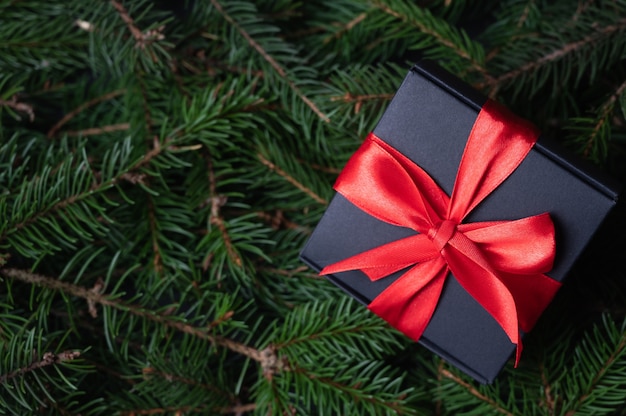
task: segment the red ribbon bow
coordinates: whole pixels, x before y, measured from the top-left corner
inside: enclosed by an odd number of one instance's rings
[[[374,281],[406,268],[413,266],[374,299],[368,308],[415,341],[419,339],[431,318],[440,297],[446,277],[450,271],[465,290],[491,314],[517,348],[516,366],[522,350],[519,330],[528,332],[560,287],[560,283],[545,275],[552,267],[555,253],[554,228],[548,213],[511,221],[462,223],[464,218],[511,174],[523,160],[536,141],[538,134],[532,125],[516,117],[492,101],[488,101],[480,112],[469,136],[450,198],[425,171],[372,133],[349,161],[337,180],[334,188],[355,205],[373,217],[397,226],[410,228],[420,233],[369,250],[325,267],[320,274],[328,274],[359,269]]]

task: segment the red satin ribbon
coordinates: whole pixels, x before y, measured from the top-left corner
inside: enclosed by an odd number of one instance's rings
[[[522,348],[519,330],[529,331],[560,287],[560,283],[543,274],[552,268],[555,252],[553,223],[547,213],[512,221],[462,223],[464,218],[511,174],[523,160],[536,141],[538,134],[532,125],[512,114],[492,101],[488,101],[481,110],[469,136],[450,198],[425,171],[372,133],[348,162],[335,184],[335,189],[355,205],[373,217],[394,225],[414,229],[419,234],[388,243],[325,267],[320,274],[328,274],[359,269],[372,280],[377,280],[400,270],[410,267],[405,273],[375,298],[367,307],[413,340],[419,339],[431,318],[440,297],[446,277],[450,271],[466,291],[490,313],[517,347],[516,366],[519,360]]]

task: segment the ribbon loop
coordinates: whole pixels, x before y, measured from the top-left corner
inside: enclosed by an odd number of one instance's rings
[[[517,347],[516,364],[522,349],[519,329],[528,331],[559,289],[560,283],[543,274],[551,269],[555,254],[554,228],[548,213],[511,221],[462,223],[463,219],[519,166],[537,140],[538,132],[525,121],[516,117],[490,100],[479,113],[468,139],[450,198],[426,172],[401,153],[371,133],[343,170],[336,182],[335,189],[360,209],[379,220],[398,226],[411,228],[420,234],[389,243],[325,267],[320,274],[336,273],[349,270],[361,270],[372,280],[383,278],[394,272],[409,268],[402,276],[379,294],[367,307],[411,338],[418,340],[429,322],[443,290],[443,282],[450,271],[468,293],[485,308]]]

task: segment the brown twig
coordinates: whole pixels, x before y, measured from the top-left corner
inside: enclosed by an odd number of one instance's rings
[[[134,23],[134,20],[130,16],[126,10],[123,5],[116,0],[111,0],[110,2],[117,11],[121,18],[127,26],[132,35],[136,41],[136,46],[143,48],[146,46],[146,39],[141,31],[137,27]]]
[[[68,122],[77,115],[88,108],[93,106],[101,102],[106,101],[123,94],[127,91],[123,89],[118,89],[98,97],[92,99],[80,105],[73,110],[68,113],[60,120],[48,131],[47,136],[48,138],[52,138],[60,128]]]
[[[91,128],[86,129],[77,131],[67,131],[66,134],[71,137],[80,136],[86,136],[99,135],[105,133],[109,133],[117,131],[124,131],[130,129],[130,123],[118,123],[120,124],[106,125],[101,127]]]
[[[20,368],[8,374],[0,376],[0,384],[2,384],[13,378],[18,377],[35,370],[52,365],[70,361],[77,359],[80,355],[80,351],[64,351],[57,354],[50,352],[45,352],[41,360],[35,361],[26,367]]]
[[[262,154],[258,153],[257,156],[263,165],[267,166],[271,170],[275,172],[297,188],[309,196],[317,202],[323,205],[327,205],[327,201],[305,186],[279,167],[265,158]]]
[[[237,23],[224,9],[218,0],[210,0],[212,4],[215,8],[223,17],[230,24],[243,36],[253,49],[255,49],[270,65],[287,83],[292,90],[319,118],[326,122],[330,122],[329,117],[324,114],[295,84],[288,76],[286,72],[282,67],[260,44],[256,42],[248,32],[244,30],[242,26]]]
[[[10,100],[6,100],[0,99],[0,106],[4,106],[9,107],[19,112],[26,113],[29,117],[29,121],[33,122],[35,118],[34,110],[32,105],[24,103],[17,102],[17,97],[15,94]]]
[[[481,401],[486,403],[490,405],[497,412],[509,416],[514,416],[514,414],[506,410],[493,400],[480,392],[473,386],[448,370],[444,368],[440,368],[440,374],[444,377],[453,381],[467,390],[471,395],[475,397]]]

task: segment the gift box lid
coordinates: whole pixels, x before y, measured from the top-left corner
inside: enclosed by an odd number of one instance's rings
[[[466,218],[466,222],[516,219],[549,211],[555,225],[557,249],[553,270],[547,274],[558,282],[562,280],[616,201],[618,192],[616,184],[573,156],[567,155],[558,145],[541,138],[519,167]],[[468,135],[486,98],[460,80],[431,63],[420,63],[410,71],[374,130],[374,134],[402,153],[427,172],[449,196],[452,189]],[[419,342],[480,382],[492,382],[511,355],[515,348],[496,321],[449,274],[434,314]],[[317,271],[330,264],[389,242],[414,234],[413,230],[388,224],[366,214],[341,195],[336,194],[302,252],[301,259]],[[374,282],[358,270],[326,276],[335,284],[366,305],[401,275],[403,271]]]

